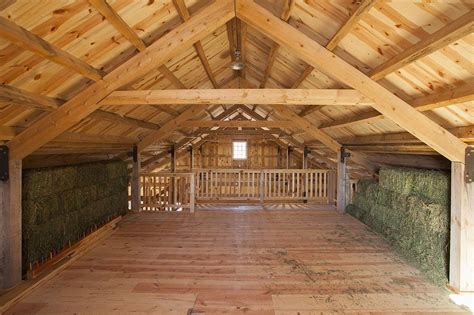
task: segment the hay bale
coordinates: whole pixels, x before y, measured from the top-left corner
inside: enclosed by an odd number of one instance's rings
[[[354,205],[347,206],[347,212],[360,220],[385,237],[398,253],[413,263],[426,274],[428,278],[437,284],[442,285],[446,284],[448,271],[449,219],[449,176],[440,172],[403,168],[385,168],[380,171],[380,182],[368,181],[361,182],[354,197]]]
[[[404,195],[416,195],[437,203],[445,204],[449,204],[450,182],[450,177],[448,173],[444,172],[411,168],[397,167],[388,167],[380,169],[380,184],[383,188],[391,190]]]
[[[54,250],[59,250],[69,242],[73,242],[81,238],[84,233],[88,233],[92,227],[104,223],[109,217],[127,212],[128,197],[127,192],[128,179],[126,163],[119,161],[106,161],[108,162],[90,163],[64,167],[30,170],[24,171],[23,188],[23,259],[24,268],[36,261],[47,258],[50,252]]]

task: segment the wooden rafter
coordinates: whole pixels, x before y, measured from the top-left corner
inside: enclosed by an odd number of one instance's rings
[[[197,105],[189,108],[182,112],[181,114],[165,123],[160,129],[153,132],[148,135],[137,144],[137,148],[139,152],[143,151],[146,148],[156,142],[164,138],[181,126],[185,122],[191,118],[195,117],[205,109],[208,105]]]
[[[350,16],[348,20],[342,25],[336,33],[331,39],[326,46],[327,49],[332,51],[340,42],[347,34],[351,32],[355,25],[357,25],[364,15],[367,14],[376,2],[376,0],[363,0],[354,12]]]
[[[217,89],[190,89],[188,90],[148,90],[126,91],[115,91],[102,101],[100,105],[138,105],[161,104],[165,105],[178,104],[280,104],[303,105],[342,105],[369,106],[373,105],[373,101],[355,90],[347,89]]]
[[[336,78],[341,82],[356,89],[375,102],[372,106],[378,111],[452,161],[464,161],[466,144],[451,134],[408,104],[358,70],[305,35],[274,16],[262,7],[249,0],[237,0],[237,16],[276,42],[291,48],[295,54],[316,68]]]
[[[323,143],[333,151],[338,152],[342,148],[340,144],[325,133],[312,125],[310,121],[301,117],[287,107],[279,105],[273,105],[272,109],[283,117],[292,121],[294,127],[305,130],[309,134]],[[353,152],[352,162],[361,166],[373,173],[375,170],[375,166],[369,162],[366,156],[357,152]],[[255,112],[244,105],[240,105],[240,108],[251,117],[258,120],[268,120]],[[301,148],[305,145],[300,142],[291,135],[287,135],[286,138],[289,142]],[[330,163],[335,165],[332,161],[325,159],[325,157],[318,155],[318,158],[323,159],[325,163]]]
[[[146,46],[144,42],[140,38],[112,7],[108,4],[106,0],[89,0],[89,3],[102,15],[110,22],[117,31],[121,34],[140,51],[145,50]]]
[[[474,32],[474,10],[471,10],[470,12],[457,19],[409,48],[401,52],[372,70],[369,75],[374,80],[378,80],[395,71],[452,43],[453,42]]]
[[[472,101],[474,101],[474,83],[467,83],[457,88],[448,90],[430,95],[417,98],[408,102],[416,109],[421,112],[432,110],[437,108],[446,107],[454,104]],[[345,127],[356,124],[368,122],[384,118],[384,116],[375,110],[374,110],[344,119],[337,120],[332,122],[322,124],[320,128],[324,129],[328,128]]]
[[[274,44],[270,49],[269,56],[267,60],[267,64],[264,72],[264,76],[261,82],[260,87],[261,88],[265,88],[268,79],[272,68],[279,50],[279,44]],[[280,18],[287,23],[291,15],[291,12],[295,4],[295,0],[285,0],[284,3],[283,9]]]
[[[199,58],[209,79],[215,88],[218,88],[219,86],[216,80],[209,63],[204,51],[201,41],[197,41],[194,45],[194,47]],[[173,0],[173,3],[181,18],[184,22],[188,21],[191,17],[184,1],[185,0]]]
[[[326,45],[326,48],[331,51],[335,49],[339,43],[347,34],[351,32],[354,27],[362,18],[373,6],[376,2],[376,0],[363,0],[354,12],[350,16],[349,18],[336,33]],[[308,65],[304,72],[301,75],[294,84],[292,88],[298,88],[301,83],[309,76],[314,69],[314,66]],[[318,107],[306,107],[300,112],[300,116],[304,117],[320,110],[323,106]]]
[[[165,154],[162,153],[157,155],[150,158],[143,162],[142,166],[148,169],[153,168],[154,164],[158,162],[163,158],[167,158],[165,157],[169,154]],[[234,105],[214,118],[217,119],[224,119],[236,111],[238,105]],[[149,143],[151,144],[165,138],[170,133],[164,133],[165,130],[162,131],[164,132],[155,134],[154,138]],[[190,140],[189,139],[185,139],[180,142],[176,145],[178,152],[183,149],[186,145],[198,137],[195,137]],[[142,151],[146,149],[146,146],[143,146]]]
[[[246,64],[247,54],[247,25],[237,18],[236,20],[238,31],[238,37],[237,46],[241,53],[241,60],[243,64]],[[245,67],[240,72],[240,76],[244,79],[246,78],[246,74]]]
[[[0,17],[0,37],[4,38],[17,46],[35,53],[51,61],[59,64],[65,67],[83,75],[93,80],[98,81],[104,76],[104,72],[95,68],[74,56],[58,48],[32,33],[25,29],[11,22],[5,18]]]
[[[164,76],[167,79],[177,88],[182,89],[186,89],[186,86],[175,76],[171,70],[164,65],[161,65],[158,69]]]
[[[210,5],[184,23],[178,26],[172,31],[163,36],[144,51],[140,52],[99,81],[96,82],[72,98],[59,108],[38,121],[8,143],[12,159],[22,159],[75,124],[98,108],[101,100],[109,94],[120,87],[130,83],[146,74],[150,68],[158,67],[177,54],[183,51],[215,30],[223,25],[234,16],[233,4],[231,0],[221,0]]]

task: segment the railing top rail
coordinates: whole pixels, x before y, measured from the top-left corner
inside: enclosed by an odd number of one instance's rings
[[[195,172],[230,172],[235,173],[242,172],[249,172],[258,173],[262,172],[273,173],[303,173],[328,172],[333,171],[335,170],[327,169],[195,169]]]
[[[168,172],[148,172],[144,173],[140,173],[140,176],[157,176],[180,177],[185,177],[194,175],[196,173],[190,172],[174,172],[176,173]]]

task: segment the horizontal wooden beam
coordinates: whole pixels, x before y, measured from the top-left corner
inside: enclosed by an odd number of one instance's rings
[[[459,87],[430,95],[417,98],[407,102],[419,111],[423,112],[460,103],[474,101],[474,83],[467,83]],[[319,128],[323,129],[339,127],[346,127],[355,124],[368,122],[384,118],[384,116],[377,111],[371,110],[358,115],[352,116],[348,118],[342,119],[327,123],[322,124]]]
[[[98,81],[103,77],[104,73],[76,57],[56,47],[34,34],[10,21],[6,18],[0,17],[0,37],[6,39],[17,46],[35,53],[45,58],[83,75],[93,80]]]
[[[236,128],[240,127],[245,128],[282,128],[297,127],[297,125],[291,121],[261,121],[239,120],[231,120],[227,121],[217,120],[190,120],[185,123],[185,127],[204,127],[211,128],[215,127],[226,128]]]
[[[395,144],[399,143],[403,144],[412,143],[420,143],[421,141],[409,133],[405,132],[399,133],[391,133],[372,135],[341,138],[337,140],[344,145],[376,144]],[[451,128],[447,130],[457,137],[464,141],[469,142],[474,141],[474,125],[470,126]]]
[[[374,101],[372,107],[440,153],[452,161],[464,161],[465,150],[467,145],[430,119],[419,112],[404,101],[357,69],[298,30],[277,18],[270,12],[251,0],[236,0],[236,7],[237,17],[264,34],[274,41],[291,49],[294,54],[316,68],[345,84],[359,91],[368,98]]]
[[[14,104],[18,106],[25,106],[35,108],[44,111],[50,112],[58,108],[66,102],[63,100],[52,98],[13,87],[5,85],[0,85],[0,103],[7,104]],[[102,110],[98,110],[90,114],[90,118],[116,123],[129,125],[140,128],[155,130],[160,128],[159,125],[149,122],[124,116],[119,114]]]
[[[130,105],[175,104],[280,104],[303,105],[347,105],[372,106],[374,102],[357,91],[349,89],[189,89],[187,90],[147,90],[125,91],[116,91],[111,94],[100,103],[102,105]]]
[[[378,80],[395,71],[415,61],[436,51],[469,34],[474,33],[474,10],[471,9],[471,11],[442,28],[409,48],[404,50],[390,59],[378,66],[370,72],[369,76],[374,80]]]
[[[57,142],[67,142],[88,143],[111,144],[129,144],[131,145],[139,141],[138,138],[134,138],[126,136],[120,136],[100,135],[87,133],[75,132],[65,132],[53,140],[52,143]],[[0,126],[0,140],[10,140],[27,128],[21,127],[16,127]]]
[[[40,156],[42,155],[31,156],[23,160],[23,168],[25,169],[45,167],[61,166],[82,163],[97,161],[101,161],[114,159],[118,159],[119,154],[106,154],[103,153],[99,154],[72,155],[55,155],[57,156],[46,155]]]
[[[22,159],[59,135],[100,107],[99,102],[115,90],[130,83],[146,74],[152,69],[164,64],[171,58],[191,47],[193,43],[204,38],[235,16],[232,0],[220,0],[209,5],[187,21],[164,35],[143,51],[138,53],[106,76],[83,90],[53,112],[40,119],[23,132],[8,143],[12,159]]]

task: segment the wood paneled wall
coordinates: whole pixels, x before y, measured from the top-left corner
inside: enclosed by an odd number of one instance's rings
[[[287,168],[287,147],[280,147],[273,141],[265,139],[233,139],[225,137],[219,137],[204,143],[200,148],[194,150],[194,168],[199,168],[252,169],[272,169]],[[232,157],[232,145],[233,141],[247,141],[247,160],[234,160]],[[190,153],[181,157],[177,162],[177,171],[189,170],[190,166]],[[288,168],[302,168],[302,160],[301,155],[297,156],[292,151],[289,161]]]

